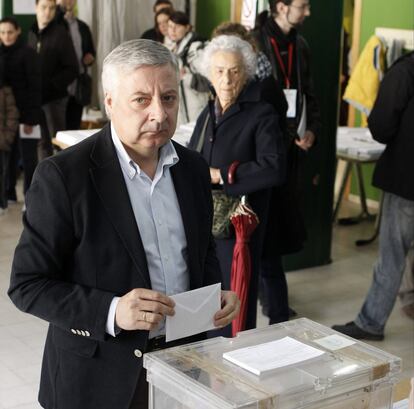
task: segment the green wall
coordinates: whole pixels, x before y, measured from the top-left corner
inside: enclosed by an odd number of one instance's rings
[[[343,0],[311,0],[312,14],[305,23],[302,33],[310,45],[312,56],[312,72],[315,88],[315,92],[320,104],[323,129],[318,138],[318,143],[308,154],[305,172],[306,177],[304,194],[305,212],[305,219],[308,232],[308,238],[303,251],[297,254],[284,258],[284,263],[287,270],[292,270],[326,264],[331,261],[332,222],[333,192],[335,175],[336,135],[338,116],[339,90],[339,77],[341,64],[342,44],[341,38],[343,13]]]
[[[206,38],[210,38],[211,32],[219,23],[230,20],[231,0],[198,0],[197,4],[196,27],[196,31],[200,34]]]
[[[17,15],[15,16],[14,16],[17,20],[22,28],[24,38],[27,34],[27,32],[35,20],[35,16],[33,15]],[[12,16],[13,12],[13,0],[3,0],[3,8],[2,12],[4,17],[11,16]]]
[[[379,27],[414,30],[414,0],[363,0],[362,5],[361,37],[360,46],[361,52],[370,37],[375,34],[375,29]],[[371,185],[372,181],[372,176],[375,165],[365,165],[363,169],[367,198],[374,200],[379,200],[380,192]],[[352,182],[351,193],[358,194],[355,174],[353,175]]]

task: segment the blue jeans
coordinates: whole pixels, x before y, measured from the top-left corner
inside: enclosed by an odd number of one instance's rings
[[[379,242],[379,257],[374,268],[374,278],[364,304],[355,322],[357,326],[369,332],[376,334],[382,334],[387,320],[393,309],[400,287],[406,264],[406,259],[410,246],[414,239],[414,202],[390,193],[384,193],[381,223]]]

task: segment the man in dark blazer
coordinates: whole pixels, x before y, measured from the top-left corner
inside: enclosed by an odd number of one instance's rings
[[[160,44],[146,40],[134,40],[118,46],[105,58],[102,79],[105,95],[105,107],[112,122],[99,132],[85,141],[40,163],[27,196],[27,210],[24,216],[24,230],[14,256],[9,295],[19,309],[46,320],[50,323],[45,347],[39,397],[40,404],[47,409],[127,409],[147,407],[147,386],[142,363],[143,353],[172,344],[165,341],[164,317],[174,314],[174,302],[168,295],[219,282],[221,277],[211,233],[212,211],[209,169],[200,156],[170,141],[175,129],[178,109],[178,71],[176,61],[170,52]],[[238,300],[234,293],[222,291],[222,308],[213,318],[217,327],[227,325],[238,314]]]

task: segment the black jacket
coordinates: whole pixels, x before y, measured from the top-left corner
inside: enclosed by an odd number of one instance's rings
[[[190,149],[196,149],[199,143],[201,131],[208,115],[210,116],[201,153],[211,168],[219,168],[224,182],[223,188],[226,194],[231,196],[248,195],[250,203],[255,211],[260,213],[262,209],[266,208],[269,195],[268,189],[273,186],[284,184],[286,173],[286,158],[284,141],[278,125],[278,116],[273,106],[261,99],[262,88],[255,82],[250,82],[239,96],[236,102],[221,116],[216,125],[214,123],[214,101],[210,101],[208,106],[203,110],[198,119],[189,145]],[[230,165],[235,161],[241,161],[235,173],[235,183],[230,185],[228,181],[228,172]]]
[[[414,201],[414,184],[413,180],[414,170],[414,51],[396,61],[386,74],[381,84],[377,98],[368,120],[369,128],[375,140],[386,145],[386,149],[378,160],[373,177],[373,185],[387,192],[395,194],[409,200]]]
[[[20,115],[20,123],[31,125],[36,125],[40,123],[41,107],[41,78],[39,57],[33,49],[23,43],[22,39],[18,39],[12,46],[7,47],[3,45],[0,46],[0,55],[4,56],[5,62],[5,81],[12,89],[16,100],[16,104]]]
[[[79,28],[79,32],[81,37],[82,45],[82,56],[85,56],[85,54],[89,53],[96,57],[96,53],[92,35],[89,26],[84,22],[80,19],[76,18]],[[65,18],[65,10],[61,6],[57,7],[55,19],[58,23],[63,25],[67,29],[69,30],[68,24]]]
[[[142,357],[138,358],[133,353],[137,349],[145,353],[149,331],[123,331],[115,338],[106,334],[105,327],[110,303],[114,296],[122,296],[134,288],[152,288],[144,248],[131,205],[124,179],[112,139],[109,124],[103,130],[79,144],[41,162],[38,167],[26,197],[27,210],[24,216],[24,228],[13,262],[9,295],[19,309],[50,322],[44,353],[39,399],[43,408],[75,409],[128,409],[142,369]],[[221,281],[221,276],[211,233],[212,211],[209,171],[204,161],[195,153],[174,143],[180,161],[170,169],[181,212],[186,236],[191,290]],[[78,329],[89,336],[75,335],[70,329]]]
[[[305,39],[294,30],[287,35],[284,34],[275,22],[272,16],[266,22],[263,27],[254,33],[256,39],[260,49],[266,54],[272,65],[274,78],[282,82],[285,80],[283,75],[270,39],[272,37],[276,40],[283,58],[285,58],[284,52],[286,51],[289,43],[294,44],[294,51],[293,66],[291,82],[291,88],[298,88],[297,111],[298,114],[302,112],[303,100],[303,96],[306,95],[307,119],[307,129],[312,131],[317,137],[321,128],[321,122],[319,106],[315,96],[310,66],[310,49]],[[299,119],[299,114],[291,126],[296,130]],[[287,66],[287,61],[284,65]]]
[[[163,42],[163,37],[155,28],[151,28],[147,30],[141,35],[141,39],[144,39],[151,40],[159,42]]]
[[[34,24],[28,34],[28,45],[38,53],[40,58],[42,81],[42,104],[63,98],[67,96],[67,88],[77,76],[79,72],[77,59],[71,38],[67,30],[60,24],[54,20],[44,29],[39,31],[37,23]]]

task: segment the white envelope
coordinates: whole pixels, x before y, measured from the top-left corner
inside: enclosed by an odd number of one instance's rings
[[[214,316],[221,308],[221,283],[217,283],[209,286],[170,296],[175,302],[175,316],[166,316],[166,340],[167,342],[204,332],[215,328],[214,325]]]

